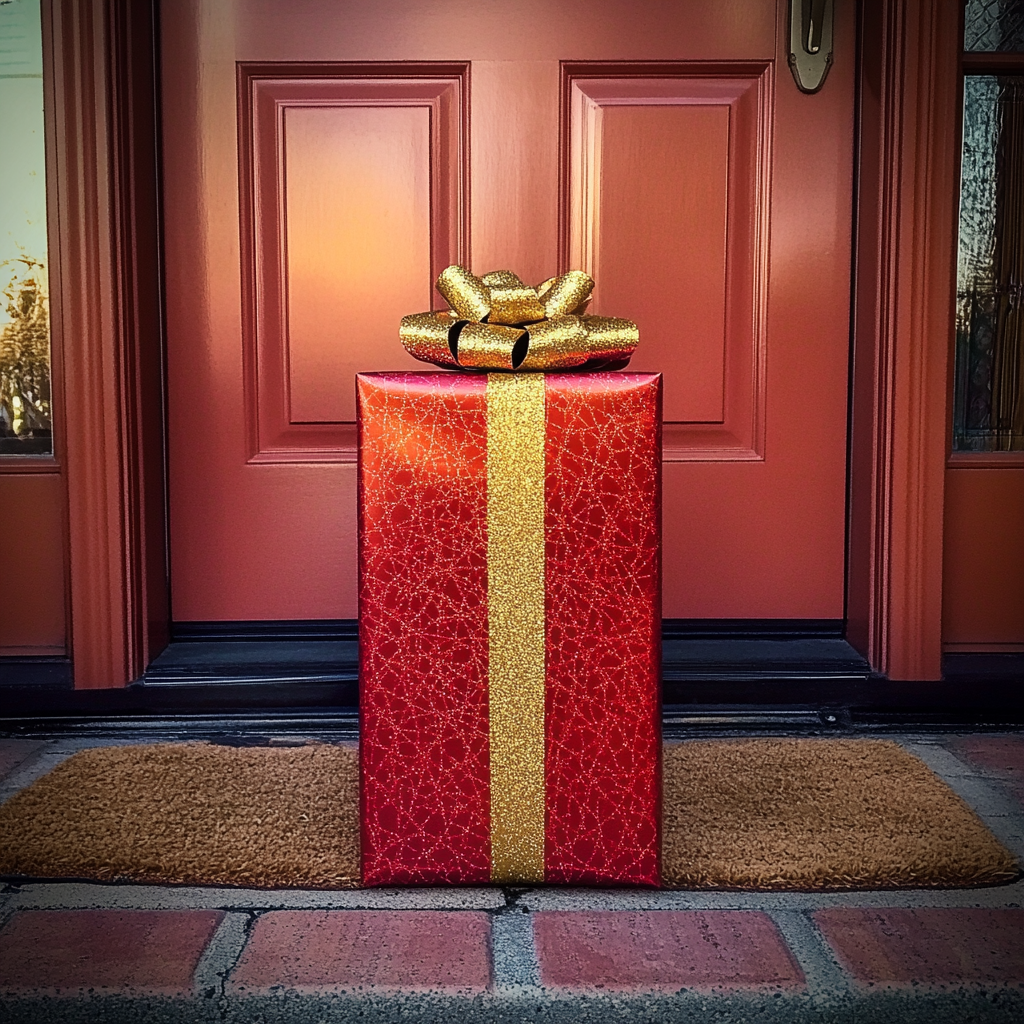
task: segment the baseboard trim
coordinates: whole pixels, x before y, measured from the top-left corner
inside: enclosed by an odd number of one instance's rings
[[[843,619],[689,619],[667,618],[662,621],[662,639],[696,639],[711,638],[780,640],[817,638],[824,639],[842,639],[846,633]]]
[[[68,657],[33,656],[0,656],[0,689],[4,694],[12,687],[31,689],[61,690],[70,691],[73,687],[72,665]]]
[[[358,636],[357,619],[334,619],[330,620],[262,620],[240,621],[196,621],[174,622],[171,626],[171,643],[207,641],[214,642],[268,642],[297,640],[308,641],[355,641]]]
[[[871,678],[870,666],[842,637],[842,620],[695,620],[671,619],[663,621],[662,668],[667,702],[715,701],[714,687],[789,681],[827,687],[829,694]],[[171,644],[147,668],[143,678],[146,685],[163,687],[232,684],[355,683],[358,676],[358,637],[356,620],[270,622],[187,622],[174,625]],[[743,701],[756,703],[762,699],[754,692]]]
[[[942,662],[943,675],[946,680],[964,683],[979,680],[1001,680],[1009,684],[1024,685],[1024,652],[959,652],[943,654]]]
[[[358,677],[358,633],[356,620],[300,620],[294,621],[218,622],[184,622],[173,624],[170,644],[148,665],[142,680],[149,687],[189,687],[221,685],[258,687],[262,686],[335,685],[351,689],[356,686]]]
[[[766,687],[774,691],[786,685],[800,692],[800,703],[841,699],[844,693],[873,677],[869,663],[844,639],[842,620],[690,620],[668,619],[663,622],[662,667],[665,703],[778,703],[770,694],[760,692]],[[722,697],[721,694],[736,692],[739,696]]]

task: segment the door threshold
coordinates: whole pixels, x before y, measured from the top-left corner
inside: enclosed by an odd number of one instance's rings
[[[214,672],[208,674],[196,673],[167,673],[150,675],[148,671],[141,682],[147,689],[181,687],[204,687],[213,686],[232,687],[255,686],[270,687],[297,684],[333,684],[354,682],[355,674],[347,671],[330,672],[321,674],[295,674],[279,673],[272,669],[264,674],[225,674]]]
[[[354,620],[316,620],[312,621],[186,622],[173,624],[171,642],[146,669],[142,681],[148,687],[206,686],[275,686],[333,684],[356,686],[358,677],[357,627]]]
[[[277,709],[261,712],[240,712],[164,714],[73,714],[0,718],[0,736],[35,738],[87,738],[112,736],[142,742],[177,741],[224,741],[232,745],[293,746],[298,739],[325,742],[353,742],[358,740],[358,714],[354,709],[309,708],[291,711]]]
[[[322,707],[237,711],[166,713],[122,713],[94,706],[90,711],[66,709],[61,713],[25,710],[0,716],[0,737],[43,739],[95,739],[115,737],[124,742],[208,741],[234,746],[293,746],[311,742],[352,743],[359,740],[359,720],[357,710]],[[1009,719],[1002,715],[978,716],[930,713],[922,710],[893,713],[879,713],[857,708],[678,706],[664,707],[662,737],[667,742],[717,737],[770,736],[846,737],[910,733],[926,734],[1000,732],[1024,726],[1024,714]]]

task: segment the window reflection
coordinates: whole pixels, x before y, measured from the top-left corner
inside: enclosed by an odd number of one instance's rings
[[[965,28],[964,49],[969,52],[1024,51],[1024,0],[967,0],[965,15]]]
[[[0,456],[46,454],[52,453],[50,378],[50,340],[48,308],[45,158],[43,110],[42,43],[39,0],[8,0],[0,5]]]
[[[1024,451],[1024,172],[1024,76],[968,75],[964,81],[964,110],[958,262],[953,450],[957,451]]]

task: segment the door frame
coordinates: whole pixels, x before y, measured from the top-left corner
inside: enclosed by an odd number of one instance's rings
[[[54,344],[62,363],[66,502],[70,568],[70,645],[76,689],[122,687],[137,679],[168,641],[170,624],[160,235],[157,40],[157,0],[43,0],[46,72],[53,101],[47,122],[53,160],[48,176],[51,219],[57,224],[53,282]],[[958,0],[863,0],[859,13],[857,141],[848,449],[846,605],[847,638],[877,672],[894,680],[928,681],[941,679],[942,533],[953,318],[953,259],[956,225],[958,69],[962,12]]]

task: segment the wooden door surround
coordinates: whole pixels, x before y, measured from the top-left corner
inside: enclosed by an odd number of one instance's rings
[[[53,101],[54,203],[59,215],[54,284],[54,344],[62,351],[70,581],[71,643],[76,688],[119,687],[137,678],[166,642],[169,624],[160,291],[154,5],[106,0],[51,0],[45,4]],[[940,679],[943,485],[946,459],[955,217],[958,12],[956,0],[882,0],[861,7],[860,102],[848,509],[847,594],[848,638],[877,670],[896,680]]]

